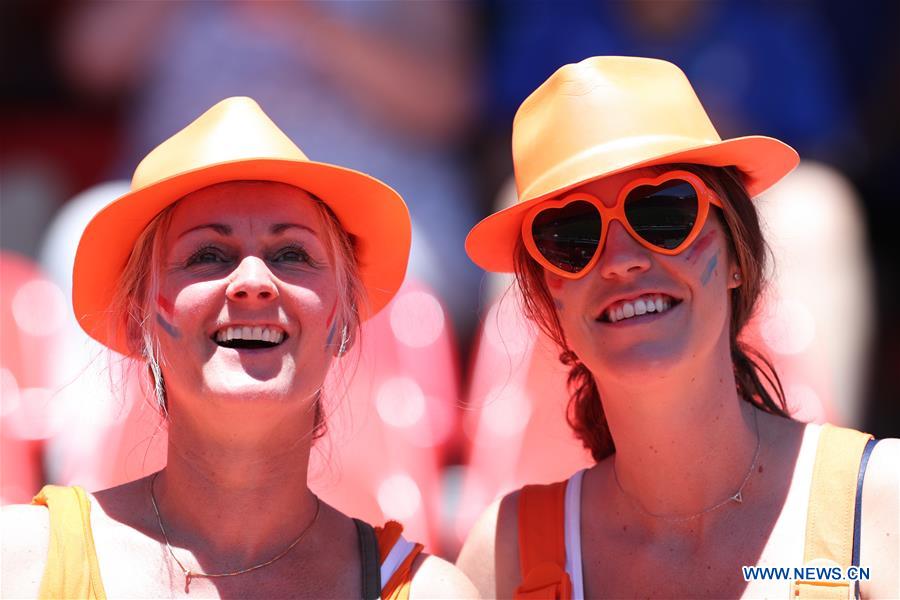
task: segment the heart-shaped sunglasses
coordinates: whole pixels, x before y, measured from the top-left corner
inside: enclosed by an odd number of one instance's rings
[[[539,203],[526,214],[522,224],[522,236],[529,254],[547,270],[567,279],[578,279],[589,273],[600,257],[611,222],[617,219],[633,238],[648,249],[667,255],[675,255],[683,251],[694,241],[706,222],[710,204],[722,207],[721,201],[698,176],[686,171],[671,171],[654,178],[641,178],[631,181],[620,190],[615,205],[608,208],[599,198],[584,192],[575,192],[564,197]]]

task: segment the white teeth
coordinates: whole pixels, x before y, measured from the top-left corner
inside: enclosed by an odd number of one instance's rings
[[[256,326],[252,327],[245,326],[243,327],[229,327],[221,329],[216,334],[214,339],[218,342],[227,342],[236,339],[265,341],[266,342],[278,344],[284,339],[284,332],[277,328]]]
[[[605,314],[606,319],[612,323],[615,323],[624,319],[649,313],[661,313],[667,311],[671,306],[671,299],[658,294],[644,296],[634,300],[617,302],[615,306],[608,308]]]

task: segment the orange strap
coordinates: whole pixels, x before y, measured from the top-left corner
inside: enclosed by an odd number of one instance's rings
[[[540,599],[569,600],[573,594],[571,580],[565,570],[566,557],[565,544],[565,497],[567,481],[552,484],[524,486],[519,494],[518,519],[520,570],[523,580],[515,592],[516,599],[536,600]]]
[[[423,549],[423,545],[418,543],[396,570],[387,583],[382,581],[382,588],[381,599],[386,600],[408,600],[412,578],[412,565]],[[376,527],[375,531],[379,549],[379,564],[383,564],[391,550],[400,537],[404,527],[395,521],[389,521],[382,527]]]
[[[32,504],[45,506],[49,509],[50,525],[50,536],[47,560],[39,591],[39,598],[67,599],[71,598],[105,600],[106,596],[102,583],[90,523],[90,501],[82,488],[47,485],[33,498]]]
[[[826,424],[822,427],[815,460],[809,499],[804,555],[804,565],[819,566],[838,566],[845,570],[852,563],[853,537],[856,491],[862,453],[871,435]],[[852,598],[854,588],[848,582],[796,581],[792,587],[792,596],[799,599],[814,598]]]

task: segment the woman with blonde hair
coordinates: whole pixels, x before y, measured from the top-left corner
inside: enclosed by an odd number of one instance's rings
[[[30,506],[7,507],[3,513],[3,595],[11,597],[73,598],[136,597],[468,597],[475,593],[467,579],[450,564],[422,553],[422,546],[404,540],[397,522],[376,529],[319,501],[306,484],[311,446],[323,430],[322,387],[331,364],[351,348],[361,322],[379,311],[397,291],[406,271],[411,227],[405,203],[389,186],[367,175],[334,165],[310,161],[249,98],[231,98],[220,102],[151,152],[136,169],[131,192],[109,204],[87,225],[74,266],[73,305],[84,331],[108,347],[144,363],[169,430],[167,467],[145,478],[90,495],[77,487],[45,487]]]
[[[523,102],[513,124],[513,155],[520,202],[485,219],[472,230],[465,245],[472,260],[488,271],[515,272],[526,314],[561,348],[560,360],[570,367],[569,423],[597,463],[558,484],[527,486],[492,505],[472,531],[457,562],[484,596],[531,598],[641,597],[898,597],[899,440],[882,440],[848,429],[791,421],[780,382],[770,362],[739,338],[762,291],[766,248],[752,199],[796,167],[798,154],[783,142],[758,135],[721,141],[685,75],[672,63],[646,58],[595,57],[562,67]],[[765,575],[744,567],[790,567],[789,572]],[[856,566],[869,568],[870,579],[854,576]]]

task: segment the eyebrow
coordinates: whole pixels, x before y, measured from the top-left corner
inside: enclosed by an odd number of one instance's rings
[[[223,224],[213,223],[199,225],[191,228],[183,232],[179,235],[178,239],[182,238],[188,234],[200,230],[207,229],[211,229],[220,235],[225,236],[230,236],[234,230],[230,226]],[[293,223],[278,223],[271,226],[269,233],[272,235],[278,235],[289,229],[295,228],[307,231],[318,237],[318,232],[305,225]]]

